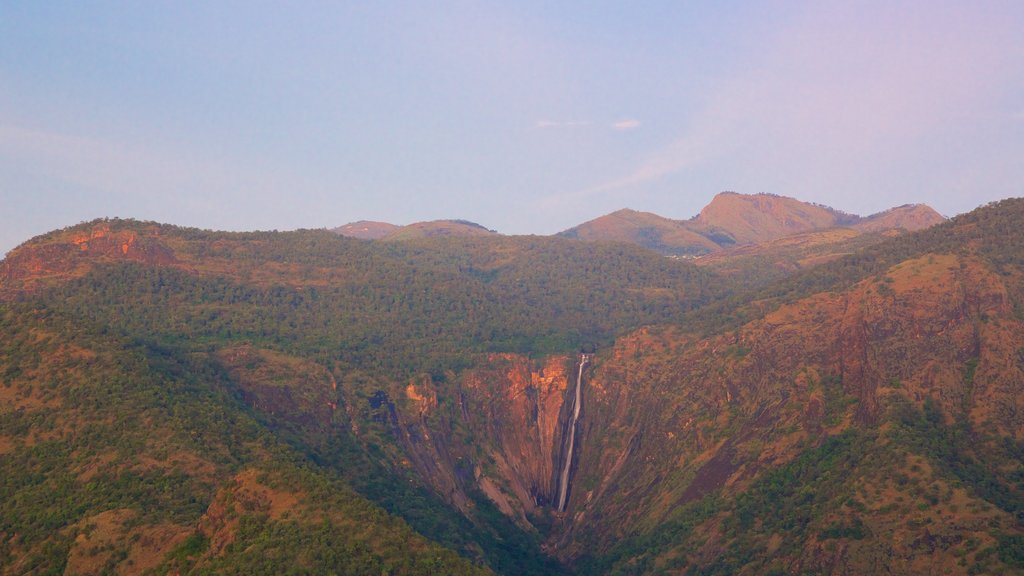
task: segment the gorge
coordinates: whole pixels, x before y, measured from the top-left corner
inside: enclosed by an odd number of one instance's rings
[[[868,573],[1015,573],[1024,563],[1021,383],[1024,379],[1024,241],[1017,229],[1024,216],[1024,200],[1007,200],[918,232],[869,235],[832,229],[714,254],[707,262],[669,258],[629,244],[493,235],[417,238],[393,243],[347,239],[325,231],[226,233],[123,220],[100,220],[52,232],[21,245],[0,264],[0,536],[0,572],[65,571],[70,573],[284,571],[293,565],[365,573],[643,574]]]

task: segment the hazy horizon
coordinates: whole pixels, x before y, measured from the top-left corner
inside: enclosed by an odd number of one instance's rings
[[[185,7],[176,4],[26,3],[0,8],[0,254],[40,233],[100,217],[125,217],[222,230],[330,228],[363,219],[403,224],[434,219],[466,219],[507,234],[551,234],[626,206],[680,220],[692,217],[720,191],[779,194],[862,215],[909,203],[926,203],[948,217],[1024,190],[1024,5],[1014,2],[913,2],[803,2],[619,5],[614,3],[497,5],[457,2],[427,7],[413,3],[343,6],[230,3]]]

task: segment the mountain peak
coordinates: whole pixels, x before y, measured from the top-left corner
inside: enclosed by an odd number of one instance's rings
[[[686,223],[668,218],[653,213],[624,208],[564,231],[557,234],[564,237],[595,241],[599,240],[628,242],[671,255],[693,255],[713,251],[718,247],[713,241],[687,228]]]
[[[946,221],[943,216],[926,204],[906,204],[877,213],[865,218],[854,227],[860,230],[874,232],[889,229],[903,229],[909,231],[915,231]]]
[[[709,204],[690,220],[675,220],[652,213],[623,208],[564,231],[558,235],[585,240],[603,240],[631,242],[672,256],[702,255],[726,248],[773,241],[784,237],[841,226],[850,227],[861,233],[899,229],[914,231],[942,222],[944,218],[926,205],[903,205],[865,218],[816,203],[805,202],[789,197],[769,193],[747,194],[726,191],[716,194]]]
[[[717,195],[692,221],[699,226],[724,229],[740,244],[776,239],[787,235],[844,224],[855,217],[821,205],[804,202],[788,197],[765,193],[750,195],[731,192],[724,192]]]

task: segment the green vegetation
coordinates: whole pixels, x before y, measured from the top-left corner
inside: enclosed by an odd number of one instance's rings
[[[48,234],[27,245],[74,263],[69,272],[25,282],[1,267],[0,347],[0,572],[59,573],[86,559],[109,572],[139,558],[142,535],[160,534],[167,546],[149,551],[155,573],[481,573],[553,574],[567,570],[541,552],[545,536],[562,537],[579,573],[785,573],[812,543],[827,553],[872,545],[897,528],[916,535],[959,505],[993,510],[975,517],[970,539],[939,542],[977,570],[1024,569],[1021,521],[1024,517],[1024,443],[1004,435],[1018,412],[1008,403],[971,423],[972,397],[993,387],[992,366],[977,350],[957,356],[952,384],[936,377],[935,391],[950,404],[927,398],[918,376],[887,368],[877,399],[848,394],[838,378],[826,377],[801,389],[755,340],[741,340],[738,326],[783,303],[877,278],[873,291],[890,299],[901,298],[900,286],[884,275],[895,264],[927,253],[968,255],[1005,279],[1009,304],[1024,310],[1024,240],[1013,233],[1024,216],[1024,201],[1009,201],[929,230],[863,247],[847,257],[769,285],[753,281],[731,294],[719,276],[636,247],[550,238],[450,237],[373,244],[315,231],[226,234],[113,219],[109,229],[140,234],[139,244],[176,262],[87,255],[61,240],[94,224]],[[622,474],[609,484],[602,474],[582,468],[574,494],[614,492],[623,480],[638,480],[625,491],[648,507],[662,506],[651,519],[637,517],[647,509],[625,500],[587,509],[584,523],[543,511],[531,516],[540,531],[524,530],[472,486],[475,469],[497,477],[498,460],[459,418],[462,371],[501,351],[536,356],[608,348],[625,332],[660,322],[678,343],[640,335],[615,372],[598,372],[611,356],[594,361],[607,405],[587,404],[588,413],[630,423],[606,434],[627,454]],[[463,514],[423,477],[422,455],[454,455],[456,462],[430,462],[456,478]],[[434,408],[414,418],[409,381],[424,382]],[[864,398],[864,412],[881,405],[878,423],[851,417],[856,397]],[[976,349],[988,345],[981,328],[1014,319],[977,317]],[[842,362],[824,350],[814,361],[819,374]],[[697,343],[694,332],[736,337]],[[816,412],[797,405],[813,394]],[[1002,428],[986,426],[985,417],[999,418]],[[606,431],[587,428],[588,440]],[[634,388],[617,389],[619,376]]]
[[[267,233],[235,235],[165,229],[191,242],[181,249],[190,259],[225,260],[225,274],[195,275],[179,269],[122,263],[97,267],[86,276],[54,288],[40,297],[63,312],[133,337],[174,345],[235,341],[259,343],[314,358],[326,365],[340,364],[397,379],[424,372],[436,374],[470,365],[479,352],[553,353],[573,351],[586,344],[608,345],[615,336],[634,327],[673,318],[709,300],[715,289],[707,274],[687,263],[672,261],[633,246],[581,243],[554,238],[435,238],[396,243],[371,243],[338,237],[326,232]],[[271,268],[282,270],[272,279],[248,280]]]
[[[841,291],[867,278],[880,275],[900,262],[930,254],[971,254],[990,262],[999,273],[1009,273],[1011,267],[1024,265],[1024,235],[1019,234],[1019,223],[1024,217],[1024,199],[1007,199],[956,217],[942,224],[866,246],[835,261],[798,272],[766,286],[755,285],[745,290],[739,290],[691,312],[684,317],[683,324],[706,334],[726,332],[762,315],[766,308],[796,301],[816,293]],[[1024,310],[1024,287],[1016,286],[1012,302],[1016,310]]]
[[[945,474],[961,483],[979,497],[1007,512],[1018,516],[1018,522],[1024,519],[1024,495],[1006,478],[1001,477],[996,468],[982,462],[1018,462],[1018,471],[1022,466],[1019,455],[1013,453],[1011,444],[985,442],[966,420],[961,419],[953,426],[945,426],[943,413],[939,405],[928,397],[920,410],[905,402],[898,403],[894,409],[896,421],[899,425],[896,437],[915,452],[926,457]]]
[[[317,506],[295,510],[293,522],[263,522],[260,529],[302,541],[321,542],[327,551],[303,559],[311,572],[380,573],[381,566],[404,574],[468,573],[470,565],[439,546],[427,544],[402,522],[358,496],[333,473],[307,471],[301,455],[278,443],[237,401],[219,368],[201,356],[181,355],[103,335],[44,307],[21,305],[0,305],[0,363],[20,376],[4,381],[5,392],[18,401],[0,406],[0,437],[14,446],[0,457],[0,533],[17,537],[0,539],[0,569],[17,572],[50,573],[64,571],[77,534],[89,532],[99,513],[125,511],[124,534],[114,547],[126,551],[132,544],[130,533],[156,526],[194,527],[218,491],[240,469],[256,466],[289,477],[294,490],[317,493]],[[281,567],[279,555],[243,555],[240,551],[215,561],[210,570],[220,572],[217,562],[246,567]],[[338,518],[358,519],[365,525],[361,533],[326,530],[313,519],[325,509]],[[194,535],[169,554],[169,562],[187,562],[208,545],[204,535]],[[409,550],[410,542],[418,542],[418,550]],[[126,553],[110,561],[123,561]]]

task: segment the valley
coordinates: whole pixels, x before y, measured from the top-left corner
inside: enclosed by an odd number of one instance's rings
[[[118,219],[88,222],[34,238],[10,252],[0,265],[0,318],[5,336],[0,355],[0,573],[238,573],[340,567],[349,573],[650,574],[993,574],[1024,573],[1024,353],[1024,200],[1004,200],[946,221],[925,207],[901,207],[866,219],[781,197],[728,193],[688,222],[623,211],[555,237],[505,237],[461,220],[404,230],[365,222],[366,240],[328,231],[229,233]]]

